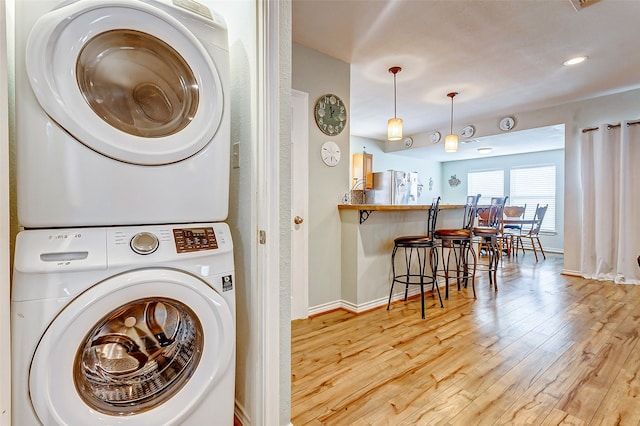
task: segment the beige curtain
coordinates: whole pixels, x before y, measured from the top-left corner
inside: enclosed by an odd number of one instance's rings
[[[640,284],[640,268],[636,260],[640,253],[640,183],[640,125],[636,122],[623,122],[619,125],[602,125],[596,128],[583,131],[581,151],[582,215],[582,241],[581,272],[585,278],[613,281],[617,283]]]

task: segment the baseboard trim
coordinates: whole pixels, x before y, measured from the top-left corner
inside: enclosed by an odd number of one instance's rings
[[[569,270],[563,269],[561,272],[562,275],[578,277],[583,278],[582,274],[580,272],[576,271]]]
[[[388,301],[388,297],[384,297],[361,304],[357,304],[344,300],[339,300],[312,307],[309,308],[309,317],[314,316],[341,309],[358,314],[382,307],[387,305]],[[418,286],[412,286],[408,293],[408,298],[418,297],[420,293]],[[396,293],[392,296],[392,302],[404,299],[404,289],[400,292]],[[431,293],[430,289],[424,294]]]

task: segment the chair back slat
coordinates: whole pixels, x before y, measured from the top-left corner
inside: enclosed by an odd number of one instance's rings
[[[428,213],[427,228],[427,235],[432,239],[434,238],[434,234],[436,227],[437,220],[439,209],[439,205],[442,197],[438,197],[433,199],[431,206]]]
[[[546,214],[548,208],[548,204],[543,206],[541,206],[538,204],[535,211],[533,221],[534,221],[528,234],[528,235],[533,236],[537,236],[541,228],[541,225]]]
[[[496,197],[491,199],[491,204],[488,209],[485,222],[483,226],[490,227],[496,229],[501,229],[502,225],[503,213],[506,201],[508,197]]]
[[[464,211],[463,224],[463,229],[471,230],[473,228],[476,215],[477,207],[478,202],[482,194],[478,194],[474,196],[468,196],[466,202]]]

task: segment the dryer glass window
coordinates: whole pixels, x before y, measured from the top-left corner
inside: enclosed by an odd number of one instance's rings
[[[199,98],[199,88],[195,77],[190,67],[180,54],[162,40],[145,33],[129,30],[113,30],[99,34],[86,43],[79,55],[76,65],[76,76],[79,87],[85,99],[95,113],[112,126],[129,134],[149,138],[169,136],[178,132],[190,123],[197,110]]]
[[[162,298],[135,300],[111,312],[91,330],[76,354],[73,372],[76,389],[84,401],[91,407],[103,413],[113,415],[128,415],[146,411],[168,400],[183,387],[195,371],[203,351],[203,332],[201,324],[193,311],[179,301]]]

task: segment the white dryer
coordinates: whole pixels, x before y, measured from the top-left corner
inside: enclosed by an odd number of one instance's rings
[[[185,227],[181,225],[43,230],[22,231],[17,238],[11,303],[13,382],[12,387],[13,423],[17,425],[214,425],[231,426],[233,422],[235,370],[235,297],[232,241],[228,226],[223,223],[204,223]]]
[[[25,228],[33,228],[208,222],[225,221],[228,210],[230,147],[229,98],[229,59],[227,30],[222,18],[193,0],[106,0],[69,0],[56,7],[56,1],[16,1],[16,109],[18,220]]]

